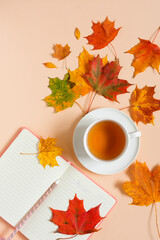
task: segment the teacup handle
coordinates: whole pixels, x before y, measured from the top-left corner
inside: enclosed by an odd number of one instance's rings
[[[141,131],[133,131],[135,132],[130,132],[129,135],[130,138],[140,137],[141,135]]]

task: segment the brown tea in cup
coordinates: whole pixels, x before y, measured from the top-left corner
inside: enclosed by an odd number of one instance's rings
[[[125,147],[126,143],[126,136],[124,131],[120,125],[114,121],[106,120],[107,121],[102,121],[97,123],[93,126],[91,128],[88,133],[87,142],[88,148],[91,153],[97,158],[103,160],[112,160],[118,157],[123,151]]]

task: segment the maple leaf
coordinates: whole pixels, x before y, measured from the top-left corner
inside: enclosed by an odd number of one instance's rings
[[[74,34],[77,40],[81,39],[80,38],[80,30],[77,28],[75,28]]]
[[[88,85],[82,76],[84,74],[85,74],[89,67],[89,61],[91,61],[94,57],[94,56],[89,54],[87,50],[84,48],[83,47],[83,52],[81,52],[78,58],[79,62],[79,67],[73,71],[68,70],[68,72],[70,76],[70,82],[75,83],[75,85],[72,89],[73,92],[82,96],[86,95],[88,93],[92,90],[91,86]]]
[[[83,96],[89,93],[92,89],[86,82],[79,71],[79,69],[76,69],[73,71],[68,70],[68,72],[70,76],[70,81],[74,83],[75,83],[75,85],[72,89],[73,92],[77,94],[79,94],[79,98],[81,96]]]
[[[47,63],[43,63],[44,66],[48,68],[57,68],[54,64],[50,62],[45,62]]]
[[[130,115],[134,122],[135,121],[137,123],[140,121],[144,123],[145,124],[150,123],[154,124],[154,119],[153,112],[156,111],[160,110],[160,100],[154,99],[153,96],[155,92],[155,90],[154,92],[155,87],[148,87],[146,86],[141,89],[138,89],[137,85],[135,89],[133,92],[132,92],[130,100],[131,107],[129,109]]]
[[[83,200],[78,199],[76,193],[74,199],[70,200],[69,201],[69,206],[67,210],[66,211],[56,210],[51,208],[52,213],[53,215],[51,221],[52,222],[58,226],[58,228],[56,232],[64,234],[73,235],[82,235],[98,231],[100,230],[95,228],[95,226],[104,218],[100,216],[99,212],[99,208],[101,204],[87,211],[84,209]]]
[[[93,32],[92,34],[86,37],[84,37],[88,40],[88,44],[90,44],[94,46],[93,50],[94,49],[101,49],[108,45],[117,35],[120,28],[116,29],[114,28],[115,22],[112,22],[108,20],[108,17],[106,17],[105,21],[101,23],[99,22],[96,23],[92,22],[93,24],[92,26]]]
[[[78,58],[79,62],[79,67],[73,71],[68,70],[68,71],[70,75],[70,81],[74,83],[75,83],[75,85],[72,90],[74,92],[77,94],[79,93],[82,97],[83,96],[89,93],[92,89],[92,88],[85,80],[83,76],[88,70],[89,72],[90,64],[90,60],[91,62],[94,58],[94,56],[89,54],[87,50],[84,48],[83,47],[83,52],[81,52]],[[103,59],[102,57],[102,63],[104,67],[108,62],[107,57],[106,55]]]
[[[63,80],[59,79],[58,77],[54,78],[49,78],[49,88],[51,89],[52,93],[44,99],[48,105],[49,107],[53,107],[57,113],[58,112],[61,111],[69,107],[71,108],[75,101],[79,96],[74,93],[71,88],[72,87],[72,83],[67,79],[65,79],[66,75]]]
[[[71,53],[70,48],[67,43],[64,47],[60,44],[55,44],[53,48],[54,52],[52,55],[53,57],[59,59],[57,60],[61,60],[65,58]]]
[[[90,61],[90,66],[89,71],[85,74],[83,76],[87,83],[98,93],[108,99],[113,101],[117,101],[117,95],[120,94],[127,93],[127,89],[131,84],[129,83],[125,80],[118,79],[118,75],[121,69],[121,67],[118,60],[113,61],[109,63],[109,61],[104,67],[103,64],[102,60],[98,55],[97,57],[92,60],[94,61]]]
[[[151,204],[156,202],[160,202],[160,166],[158,166],[151,172],[148,168],[145,162],[143,163],[136,161],[136,163],[132,172],[133,177],[133,181],[126,181],[122,186],[124,190],[133,200],[132,204],[134,205],[143,206],[147,206]]]
[[[79,63],[78,61],[79,67],[79,69],[78,67],[80,73],[83,74],[84,74],[88,71],[89,67],[89,62],[93,60],[94,58],[94,56],[90,54],[89,53],[83,46],[83,53],[82,51],[78,57]]]
[[[47,139],[43,139],[41,136],[39,144],[39,153],[38,157],[40,161],[40,163],[45,169],[46,165],[50,165],[51,167],[58,166],[58,164],[56,160],[56,157],[62,154],[62,149],[59,147],[55,146],[56,142],[56,140],[57,139],[48,137]]]
[[[157,45],[152,43],[148,40],[140,39],[139,37],[140,42],[141,43],[139,43],[126,52],[134,55],[134,59],[132,63],[132,65],[135,69],[133,76],[134,78],[138,73],[143,72],[144,72],[146,68],[150,66],[151,67],[157,70],[158,74],[159,73],[160,57],[160,49]]]
[[[94,58],[94,55],[89,54],[89,53],[83,46],[83,52],[81,52],[78,58],[79,62],[79,68],[78,68],[81,74],[84,74],[89,71],[90,66],[90,62],[94,60],[95,56]],[[103,66],[105,66],[108,62],[107,55],[103,58],[102,59]]]

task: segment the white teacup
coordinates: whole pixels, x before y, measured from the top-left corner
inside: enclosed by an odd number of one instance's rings
[[[87,114],[80,120],[75,129],[73,136],[73,145],[74,151],[78,159],[84,167],[93,172],[104,175],[108,175],[117,173],[122,171],[128,167],[135,159],[137,155],[139,149],[140,143],[140,138],[141,132],[138,130],[136,125],[130,117],[126,114],[119,110],[112,108],[101,108],[92,111]],[[125,136],[125,145],[120,154],[115,157],[111,159],[106,159],[95,156],[90,150],[88,143],[88,134],[92,128],[98,123],[104,121],[111,121],[117,124],[122,130]],[[101,144],[98,145],[101,146]]]
[[[99,119],[90,124],[85,131],[83,139],[84,148],[88,156],[94,160],[98,162],[112,161],[117,160],[125,154],[129,145],[131,138],[136,138],[141,136],[141,132],[137,130],[136,131],[128,132],[127,131],[124,125],[120,124],[118,121],[106,118],[101,118],[103,119]],[[124,146],[122,150],[117,156],[110,159],[108,157],[107,159],[101,158],[96,157],[91,151],[88,144],[88,136],[90,132],[93,128],[95,126],[99,123],[103,123],[104,122],[109,122],[114,124],[114,126],[116,126],[120,128],[124,134],[125,138],[125,142]],[[112,135],[113,145],[112,143],[113,152],[114,150],[114,143],[117,144],[117,140],[116,137],[119,138],[117,137],[119,136],[114,136],[115,132],[113,132]],[[98,143],[99,139],[96,139],[98,145]],[[119,139],[120,142],[123,139]],[[115,141],[114,140],[115,137]],[[106,147],[107,149],[107,146]]]

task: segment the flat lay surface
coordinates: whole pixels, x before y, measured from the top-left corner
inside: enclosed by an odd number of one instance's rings
[[[122,94],[117,97],[119,102],[112,102],[99,95],[95,97],[91,110],[102,108],[110,108],[121,109],[129,106],[130,93],[134,90],[136,83],[139,90],[146,85],[151,87],[156,86],[155,91],[154,98],[160,99],[160,77],[158,72],[149,67],[144,72],[137,75],[133,78],[134,69],[131,65],[134,56],[124,53],[139,42],[138,38],[145,39],[150,39],[159,26],[159,14],[160,4],[159,0],[154,0],[151,2],[147,0],[138,1],[116,0],[109,1],[101,0],[76,1],[70,0],[66,1],[62,0],[30,0],[26,1],[22,0],[1,0],[0,3],[0,51],[1,55],[0,62],[1,69],[0,74],[1,88],[0,86],[1,120],[0,131],[1,135],[0,142],[0,149],[1,153],[19,130],[20,128],[25,126],[39,136],[44,138],[51,137],[57,138],[57,145],[64,149],[62,156],[75,165],[82,171],[106,190],[117,199],[117,204],[101,225],[102,229],[98,232],[92,235],[92,240],[102,240],[106,239],[113,240],[133,240],[138,239],[153,240],[158,239],[155,222],[155,213],[152,205],[146,207],[142,207],[131,205],[132,199],[125,194],[121,184],[130,179],[128,169],[112,175],[102,175],[92,172],[87,169],[80,163],[75,155],[73,148],[73,134],[76,126],[83,116],[82,112],[78,105],[74,103],[73,107],[57,113],[42,100],[51,93],[48,87],[48,77],[58,77],[62,79],[66,71],[65,65],[72,70],[76,68],[78,63],[77,57],[82,50],[82,45],[91,53],[93,46],[87,45],[87,41],[84,37],[92,33],[92,22],[103,21],[108,17],[111,21],[115,21],[116,28],[123,27],[119,30],[118,37],[113,40],[113,44],[116,49],[119,58],[119,62],[122,67],[120,74],[120,79],[126,79],[129,83],[133,85],[128,88],[128,93]],[[154,113],[154,124],[148,124],[138,123],[137,128],[141,131],[140,146],[138,154],[136,159],[140,162],[146,162],[150,170],[159,164],[160,110]],[[72,55],[67,56],[65,63],[56,59],[51,56],[54,44],[59,44],[71,46]],[[0,218],[0,236],[8,236],[14,228]],[[99,52],[95,49],[92,54],[100,54],[101,58],[107,56],[109,62],[114,58],[111,47],[106,47]],[[87,95],[77,100],[78,102],[85,110],[89,100],[89,96]],[[81,35],[80,41],[74,37],[74,31],[77,26],[80,29]],[[47,68],[42,64],[46,62],[53,62],[58,68]],[[22,234],[18,233],[13,239],[20,240],[26,239]],[[157,202],[157,209],[160,225],[160,206]],[[160,33],[155,40],[155,44],[159,45],[160,41]],[[128,109],[123,110],[123,112],[129,115]]]

